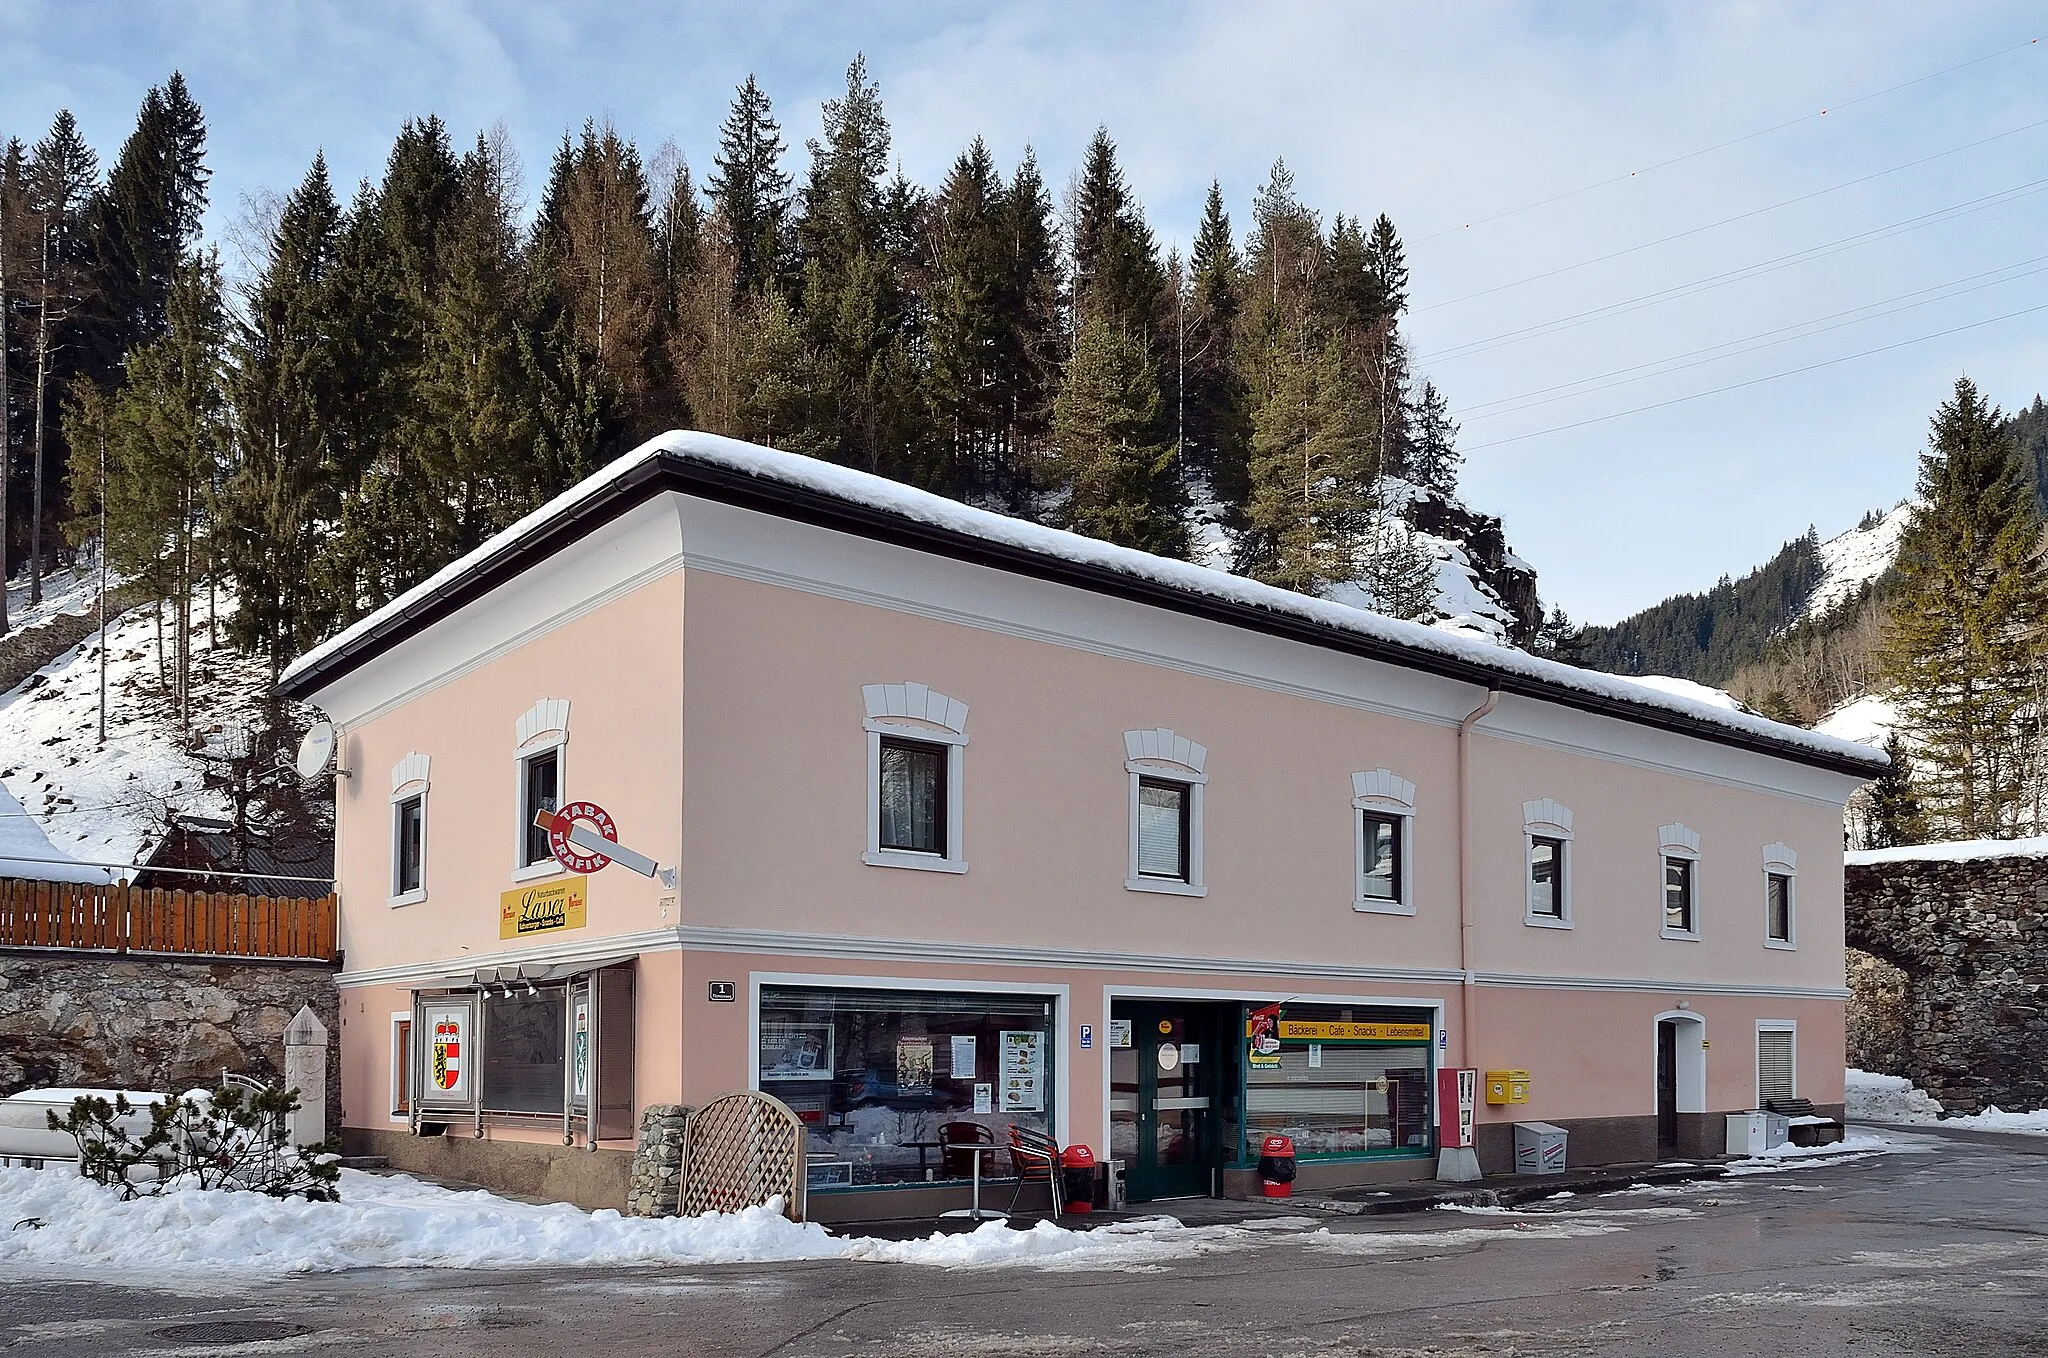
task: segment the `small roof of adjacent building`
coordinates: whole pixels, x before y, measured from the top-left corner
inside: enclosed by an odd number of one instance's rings
[[[0,878],[88,884],[109,884],[119,876],[116,870],[81,863],[57,848],[49,839],[36,819],[4,785],[0,783]]]
[[[983,510],[865,472],[714,435],[676,430],[646,442],[290,664],[279,683],[286,696],[303,699],[654,495],[675,491],[1317,645],[1490,688],[1742,748],[1857,777],[1871,777],[1889,765],[1882,751],[1677,694],[1291,591],[1191,563],[1165,558]]]

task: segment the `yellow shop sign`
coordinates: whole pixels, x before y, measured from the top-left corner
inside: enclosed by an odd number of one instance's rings
[[[1352,1022],[1348,1021],[1293,1021],[1282,1019],[1278,1024],[1278,1036],[1283,1040],[1331,1042],[1400,1041],[1429,1041],[1432,1035],[1429,1023]]]
[[[587,922],[587,876],[572,876],[501,893],[500,909],[500,939],[511,939],[559,930],[584,928]]]

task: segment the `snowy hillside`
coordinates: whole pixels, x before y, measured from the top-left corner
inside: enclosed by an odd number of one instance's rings
[[[1855,595],[1864,585],[1880,577],[1896,560],[1899,542],[1916,502],[1908,500],[1891,507],[1872,527],[1857,527],[1819,544],[1819,553],[1824,573],[1803,611],[1806,619],[1821,617],[1842,601]]]
[[[193,602],[193,734],[181,740],[158,669],[155,610],[134,609],[109,623],[106,746],[98,746],[99,644],[94,634],[0,697],[0,783],[21,803],[60,852],[87,863],[137,864],[160,837],[172,814],[221,816],[229,809],[219,793],[203,788],[205,765],[196,754],[253,722],[270,679],[265,663],[208,643],[207,600],[202,592]]]

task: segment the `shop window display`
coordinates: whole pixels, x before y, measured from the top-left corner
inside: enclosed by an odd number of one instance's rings
[[[761,996],[759,1088],[788,1104],[806,1124],[814,1188],[898,1184],[968,1177],[969,1157],[944,1149],[947,1142],[978,1141],[1005,1146],[1010,1124],[1050,1133],[1052,1116],[1052,1001],[1047,997],[767,986]],[[1008,1174],[1007,1155],[984,1157],[984,1176]]]
[[[565,991],[559,986],[539,988],[535,995],[487,996],[485,1000],[485,1040],[482,1099],[486,1113],[561,1114],[563,1107],[565,1063]]]
[[[1302,1158],[1429,1152],[1433,1147],[1429,1011],[1391,1010],[1289,1005],[1247,1053],[1244,1121],[1248,1140],[1276,1133],[1290,1136]]]

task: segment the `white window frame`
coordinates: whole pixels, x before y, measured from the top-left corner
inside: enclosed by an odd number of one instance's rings
[[[430,756],[411,750],[392,768],[392,786],[390,798],[390,871],[388,877],[388,906],[394,908],[420,903],[428,897],[428,827],[430,779]],[[404,805],[416,798],[420,801],[420,828],[421,854],[419,884],[411,890],[400,890],[401,852],[400,814]]]
[[[1204,812],[1207,748],[1165,727],[1124,732],[1126,758],[1128,830],[1127,890],[1199,898],[1207,895],[1204,871]],[[1139,829],[1140,783],[1145,780],[1180,783],[1186,788],[1188,839],[1185,850],[1188,868],[1186,880],[1139,874]]]
[[[964,758],[967,736],[968,705],[918,682],[863,685],[866,743],[866,823],[863,862],[870,866],[961,874],[969,871],[964,852]],[[946,799],[943,853],[936,854],[882,847],[880,840],[881,808],[881,746],[884,737],[945,747],[946,755]]]
[[[526,828],[530,818],[526,804],[527,764],[532,758],[554,751],[557,762],[557,804],[567,803],[566,751],[570,703],[569,699],[543,698],[519,718],[515,728],[514,784],[513,795],[516,820],[511,879],[518,883],[561,873],[564,866],[551,855],[529,862],[525,860]]]
[[[1659,851],[1657,863],[1657,915],[1660,937],[1669,940],[1699,942],[1703,935],[1702,921],[1703,905],[1701,839],[1698,833],[1680,822],[1658,827]],[[1666,910],[1665,871],[1670,858],[1690,862],[1691,912],[1691,928],[1687,930],[1674,929],[1669,924]]]
[[[1797,951],[1798,891],[1797,852],[1779,841],[1763,847],[1763,940],[1765,948],[1786,951]],[[1770,878],[1775,875],[1787,878],[1787,937],[1781,940],[1772,938],[1770,931]]]
[[[391,1062],[387,1106],[389,1120],[403,1124],[410,1120],[410,1111],[399,1111],[399,1091],[405,1068],[413,1065],[413,1049],[411,1044],[417,1041],[419,1035],[416,1029],[409,1031],[406,1044],[401,1046],[399,1037],[401,1026],[414,1021],[414,1010],[391,1011],[390,1050]]]
[[[1761,1036],[1767,1032],[1785,1032],[1791,1034],[1791,1097],[1799,1098],[1797,1021],[1790,1019],[1758,1019],[1755,1023],[1755,1036],[1752,1047],[1754,1109],[1764,1109],[1764,1103],[1761,1087]]]
[[[1572,809],[1549,798],[1524,801],[1523,857],[1520,884],[1525,926],[1568,930],[1573,928],[1572,880],[1575,873],[1575,853]],[[1534,842],[1537,837],[1559,840],[1563,845],[1562,868],[1558,895],[1561,915],[1537,914],[1529,905]]]
[[[1353,909],[1358,912],[1408,916],[1417,914],[1413,893],[1413,830],[1415,784],[1384,768],[1351,774],[1353,791],[1354,887]],[[1391,901],[1365,894],[1365,842],[1364,819],[1367,814],[1395,819],[1397,829],[1395,899]]]

